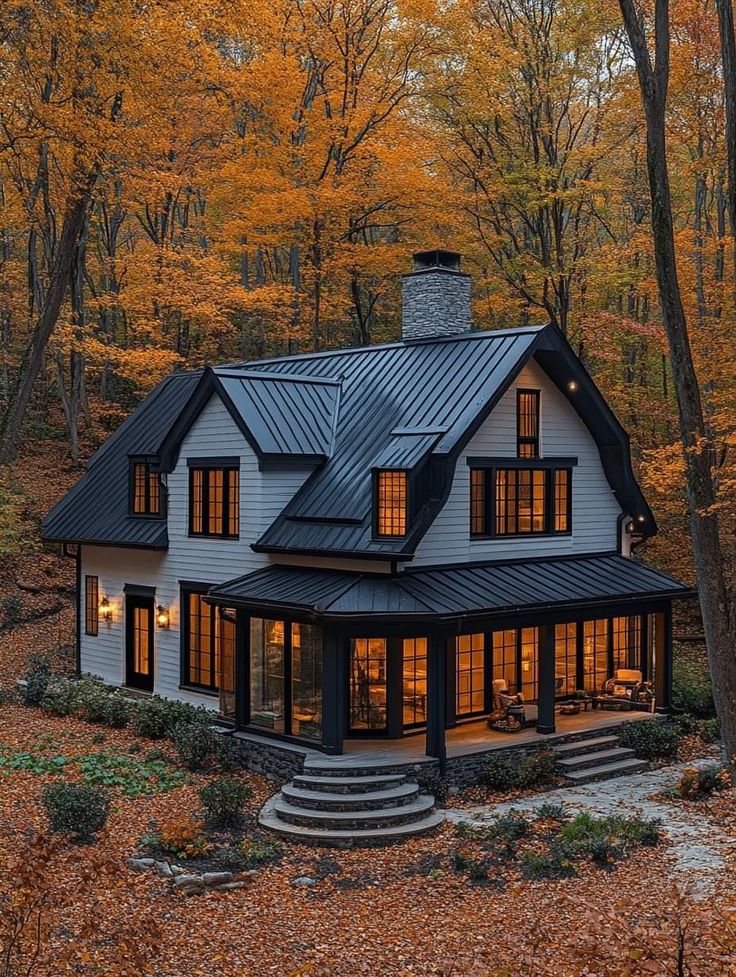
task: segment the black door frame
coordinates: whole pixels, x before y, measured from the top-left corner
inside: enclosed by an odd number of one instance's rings
[[[152,692],[154,687],[155,673],[155,645],[154,634],[155,594],[152,589],[125,586],[125,686],[143,691]],[[149,617],[148,635],[149,639],[149,672],[147,676],[133,672],[133,637],[134,615],[133,611],[135,607],[148,609]]]

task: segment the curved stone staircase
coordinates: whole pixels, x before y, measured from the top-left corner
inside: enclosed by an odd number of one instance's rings
[[[258,821],[265,828],[289,840],[316,845],[347,847],[386,844],[420,836],[435,830],[444,821],[444,815],[436,810],[433,796],[421,793],[418,783],[408,778],[406,771],[390,766],[336,766],[327,761],[307,761],[303,772],[282,787],[282,791],[266,801]]]

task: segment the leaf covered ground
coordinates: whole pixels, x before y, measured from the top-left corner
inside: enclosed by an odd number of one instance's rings
[[[66,846],[49,866],[44,885],[60,896],[48,913],[48,942],[37,973],[59,975],[65,944],[74,939],[86,950],[70,971],[87,975],[115,973],[120,939],[137,939],[152,972],[163,977],[321,974],[428,975],[509,975],[666,973],[676,942],[675,921],[685,911],[692,932],[700,932],[706,923],[691,923],[707,910],[707,928],[716,927],[707,952],[692,943],[697,975],[735,973],[722,944],[733,935],[719,911],[735,904],[731,863],[716,897],[682,908],[671,888],[671,864],[666,845],[642,849],[608,869],[586,863],[575,878],[538,881],[524,880],[513,859],[480,884],[452,866],[459,839],[450,825],[433,837],[382,850],[340,851],[284,846],[279,862],[263,868],[245,889],[184,899],[153,874],[136,874],[126,867],[125,858],[140,853],[140,838],[158,822],[189,818],[201,810],[198,792],[210,775],[179,772],[172,763],[158,784],[160,755],[146,759],[159,744],[135,738],[131,732],[105,729],[7,701],[0,708],[0,884],[5,894],[12,880],[15,859],[45,822],[41,796],[45,785],[60,778],[107,783],[114,799],[106,830],[94,846]],[[33,622],[1,637],[0,670],[5,688],[30,653],[54,649],[58,638],[58,621]],[[736,799],[732,790],[702,803],[724,832],[736,838]],[[593,939],[605,908],[642,932],[630,933],[619,952],[617,938]],[[253,817],[273,787],[261,778],[245,772],[239,774],[254,792],[247,812]],[[104,872],[90,881],[79,866],[96,855],[109,861]],[[100,924],[84,928],[93,907]],[[643,956],[625,962],[640,942]],[[122,771],[110,760],[115,756],[126,758]],[[589,966],[600,953],[612,959]],[[294,882],[303,876],[315,881],[310,886]],[[649,964],[661,969],[624,969]]]

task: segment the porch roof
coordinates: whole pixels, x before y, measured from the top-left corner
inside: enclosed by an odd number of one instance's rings
[[[463,565],[403,572],[391,575],[273,565],[214,587],[208,592],[212,601],[263,608],[312,613],[328,618],[384,617],[399,618],[457,618],[469,616],[506,616],[511,613],[570,609],[622,601],[640,602],[693,596],[693,590],[660,571],[612,552],[591,555]]]

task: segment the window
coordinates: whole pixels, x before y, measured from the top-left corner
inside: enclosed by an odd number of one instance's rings
[[[641,669],[641,618],[636,616],[612,618],[613,642],[613,669]]]
[[[427,722],[427,639],[423,637],[403,639],[403,684],[402,688],[403,708],[403,726],[408,727],[421,725]]]
[[[485,708],[485,637],[483,633],[459,635],[456,641],[456,715],[467,716],[482,713]]]
[[[304,738],[320,741],[322,733],[322,633],[320,628],[311,624],[292,623],[291,628],[291,673],[292,703],[291,734]]]
[[[97,636],[99,631],[99,582],[97,576],[85,575],[85,634],[93,636]]]
[[[494,681],[502,680],[506,682],[507,691],[515,692],[517,688],[517,630],[506,630],[492,633],[493,647],[493,665],[492,672]]]
[[[190,535],[212,536],[230,538],[237,538],[239,534],[239,471],[237,467],[210,467],[197,465],[190,467]]]
[[[184,591],[182,595],[183,633],[183,664],[182,677],[184,684],[214,692],[223,691],[230,694],[234,693],[235,622],[216,607],[205,602],[204,592]]]
[[[571,469],[533,468],[520,467],[516,468],[471,468],[470,489],[470,534],[474,537],[566,533],[571,532]]]
[[[517,456],[521,458],[535,458],[540,456],[539,444],[540,392],[535,390],[527,390],[517,389]]]
[[[538,693],[538,628],[525,628],[494,632],[492,636],[493,657],[492,662],[493,680],[504,679],[510,692],[522,692],[526,702],[536,701]]]
[[[354,638],[350,644],[350,697],[349,726],[351,731],[370,732],[381,732],[386,730],[388,717],[387,708],[388,687],[387,682],[387,638]]]
[[[394,470],[383,470],[376,473],[376,536],[401,537],[406,535],[407,527],[408,479],[406,471]]]
[[[134,515],[161,515],[161,485],[160,476],[157,471],[152,470],[151,462],[147,460],[134,460],[132,463],[131,510]]]
[[[607,618],[583,622],[583,686],[586,692],[597,694],[601,691],[605,682],[609,675],[608,658],[608,648],[609,622]]]
[[[555,625],[555,632],[556,694],[562,696],[573,695],[577,689],[577,624],[571,621],[570,623]]]

